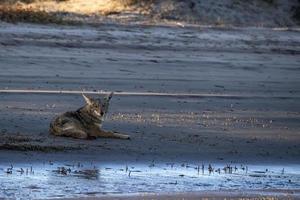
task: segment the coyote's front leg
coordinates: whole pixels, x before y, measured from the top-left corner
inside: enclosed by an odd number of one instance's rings
[[[125,139],[130,139],[130,136],[128,135],[117,133],[108,131],[100,130],[102,129],[98,129],[94,131],[93,132],[91,135],[91,136],[98,137],[110,138]]]

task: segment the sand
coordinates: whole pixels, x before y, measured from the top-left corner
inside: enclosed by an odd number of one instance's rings
[[[144,165],[174,163],[179,167],[184,163],[195,167],[205,163],[206,174],[208,163],[221,167],[227,164],[236,165],[249,165],[250,170],[273,167],[276,177],[284,167],[292,174],[282,179],[288,190],[294,191],[298,186],[300,146],[299,139],[300,125],[299,40],[299,31],[295,29],[241,28],[231,29],[197,27],[185,28],[178,27],[103,25],[96,27],[79,26],[75,27],[0,23],[0,132],[0,159],[3,172],[12,164],[19,167],[32,165],[37,171],[35,176],[50,177],[43,170],[53,170],[42,165],[42,163],[54,162],[56,167],[69,163],[95,163],[109,166],[115,164],[124,168],[127,162],[132,166],[140,164]],[[112,100],[110,111],[104,124],[105,130],[114,130],[131,135],[131,141],[103,139],[85,141],[66,138],[56,138],[48,135],[49,121],[58,114],[79,108],[84,102],[79,92],[83,90],[92,92],[99,91],[118,91]],[[181,182],[178,187],[167,186],[166,191],[192,192],[200,190],[194,186],[189,189],[180,186],[186,183]],[[74,94],[55,93],[60,90],[75,91]],[[252,190],[245,184],[240,184],[239,190]],[[256,189],[264,189],[268,181],[263,181]],[[288,185],[289,178],[294,176],[295,185]],[[152,185],[151,189],[159,194],[159,188]],[[216,191],[220,189],[217,182],[212,186]],[[125,180],[133,186],[136,181]],[[11,181],[15,180],[20,175],[13,175]],[[113,178],[112,184],[118,183],[118,179]],[[284,186],[275,186],[271,188],[280,189]],[[47,193],[36,193],[42,195],[47,198]],[[146,185],[143,191],[151,188]]]

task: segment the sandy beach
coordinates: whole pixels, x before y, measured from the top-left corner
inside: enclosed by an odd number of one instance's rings
[[[19,198],[24,195],[29,198],[101,198],[115,199],[115,194],[121,195],[120,199],[127,199],[126,195],[137,194],[136,199],[140,199],[142,194],[182,193],[177,198],[197,199],[206,197],[205,191],[216,199],[247,197],[239,192],[234,194],[225,191],[245,191],[252,199],[270,190],[265,196],[283,198],[299,198],[300,176],[300,67],[300,35],[298,29],[254,28],[211,28],[196,26],[183,28],[179,26],[106,25],[92,26],[69,26],[18,24],[0,23],[0,185],[0,198]],[[81,95],[82,90],[88,93],[115,91],[109,112],[103,128],[129,134],[132,139],[127,141],[107,139],[81,140],[53,137],[48,134],[49,123],[57,115],[66,111],[75,110],[84,105]],[[235,169],[230,173],[224,169],[229,165]],[[166,195],[159,195],[159,199],[174,199]],[[6,172],[12,165],[14,170],[12,174]],[[221,190],[226,194],[212,195]],[[213,168],[213,172],[209,172],[209,163]],[[100,185],[92,190],[90,185]],[[150,195],[144,199],[157,198]],[[70,170],[65,173],[62,167]]]

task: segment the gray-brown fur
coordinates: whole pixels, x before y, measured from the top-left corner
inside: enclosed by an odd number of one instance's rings
[[[83,94],[83,96],[86,102],[86,105],[76,111],[67,112],[55,118],[50,124],[50,134],[57,136],[74,137],[72,138],[84,139],[102,137],[110,138],[129,139],[129,135],[120,134],[118,133],[105,131],[101,129],[101,125],[108,110],[109,102],[112,97],[112,93],[111,93],[105,97],[102,104],[101,99],[94,99],[87,96]]]

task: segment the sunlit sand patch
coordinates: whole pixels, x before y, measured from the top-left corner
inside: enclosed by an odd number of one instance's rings
[[[103,0],[88,0],[90,1],[82,0],[76,0],[58,1],[48,0],[46,1],[34,1],[31,3],[18,3],[18,6],[25,9],[30,8],[34,10],[42,10],[48,12],[52,12],[73,13],[87,15],[98,14],[102,14],[106,15],[108,14],[122,12],[120,11],[132,10],[130,7],[131,4],[130,1]]]

